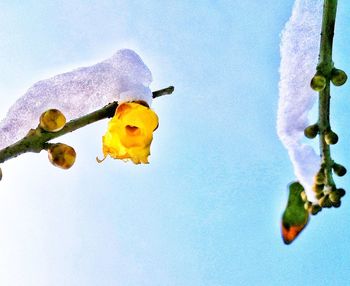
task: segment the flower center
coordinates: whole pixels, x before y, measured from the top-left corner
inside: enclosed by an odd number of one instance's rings
[[[131,136],[135,136],[140,135],[141,132],[139,128],[135,126],[127,125],[125,126],[127,127],[125,127],[127,135]]]

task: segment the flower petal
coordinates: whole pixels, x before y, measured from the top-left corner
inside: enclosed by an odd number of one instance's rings
[[[116,159],[130,159],[133,163],[138,164],[142,163],[147,164],[150,153],[150,146],[153,139],[153,132],[158,126],[158,116],[150,109],[142,103],[136,102],[127,102],[119,105],[113,117],[108,124],[108,129],[106,133],[103,137],[103,152],[104,156],[108,155]]]

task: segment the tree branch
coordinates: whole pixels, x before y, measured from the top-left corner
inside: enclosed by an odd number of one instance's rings
[[[8,160],[16,157],[24,153],[31,152],[39,153],[42,150],[46,149],[49,145],[48,141],[74,131],[85,126],[103,119],[113,117],[116,109],[118,105],[118,102],[113,102],[100,109],[86,115],[70,121],[65,125],[63,129],[57,132],[49,132],[45,131],[39,127],[35,129],[31,129],[27,135],[23,138],[15,143],[1,150],[0,151],[0,164]],[[175,87],[171,86],[164,89],[158,90],[153,92],[153,98],[155,98],[173,93]],[[1,179],[1,168],[0,170],[0,181]]]
[[[320,46],[319,61],[316,69],[317,71],[311,82],[311,86],[314,90],[319,91],[319,117],[316,125],[310,126],[305,129],[305,135],[310,138],[314,138],[318,132],[320,145],[321,165],[319,171],[315,176],[313,190],[319,203],[311,205],[308,202],[306,206],[312,214],[317,214],[322,208],[339,207],[341,204],[341,197],[345,195],[345,189],[337,189],[333,178],[333,174],[340,176],[346,175],[346,167],[336,163],[332,160],[330,146],[338,142],[338,135],[331,129],[330,118],[330,83],[336,86],[344,85],[348,77],[344,71],[334,68],[334,64],[332,58],[332,52],[337,6],[337,0],[324,0],[321,37]]]
[[[330,84],[331,72],[334,66],[332,58],[332,52],[334,32],[335,23],[337,7],[337,0],[324,0],[321,38],[320,47],[319,62],[316,70],[320,72],[326,77],[326,86],[323,90],[319,92],[319,118],[318,122],[319,128],[319,134],[321,158],[325,171],[326,185],[331,186],[335,185],[332,175],[332,171],[333,161],[331,157],[330,146],[326,143],[325,134],[331,130],[330,121]]]

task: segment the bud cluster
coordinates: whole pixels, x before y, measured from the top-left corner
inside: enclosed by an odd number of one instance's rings
[[[340,207],[341,203],[341,199],[346,193],[344,189],[338,188],[334,185],[331,186],[328,182],[327,177],[326,169],[322,167],[316,175],[315,174],[314,180],[313,191],[315,192],[317,200],[318,200],[316,204],[311,204],[311,202],[306,201],[305,207],[311,214],[315,215],[324,208],[329,208],[333,207],[336,208]],[[339,164],[334,163],[332,168],[335,174],[339,175],[345,175],[346,171],[345,167]],[[334,169],[340,170],[340,173],[336,173]]]
[[[333,174],[340,176],[344,176],[347,171],[343,165],[336,163],[330,158],[330,154],[323,154],[323,162],[318,172],[314,177],[314,181],[313,190],[316,196],[317,202],[313,203],[309,202],[306,197],[302,197],[305,202],[304,208],[314,215],[315,215],[322,210],[322,208],[340,207],[341,203],[341,199],[345,194],[345,190],[341,188],[337,188],[333,180]],[[334,86],[342,86],[347,80],[347,76],[345,72],[334,67],[327,76],[318,70],[312,79],[310,85],[312,89],[318,92],[322,92],[331,81]],[[337,134],[331,129],[328,121],[327,126],[321,125],[318,122],[305,128],[304,133],[305,137],[312,139],[319,135],[321,141],[321,145],[328,147],[337,143],[339,139]]]

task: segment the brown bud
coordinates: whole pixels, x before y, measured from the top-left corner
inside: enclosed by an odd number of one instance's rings
[[[61,143],[56,143],[58,144],[53,144],[48,150],[48,157],[50,161],[54,166],[59,167],[63,169],[69,169],[74,163],[76,158],[76,154],[75,150],[71,147],[65,144]]]
[[[46,131],[51,132],[57,132],[61,130],[65,125],[66,121],[66,119],[62,112],[56,109],[50,109],[46,111],[40,116],[40,121],[39,126]]]

